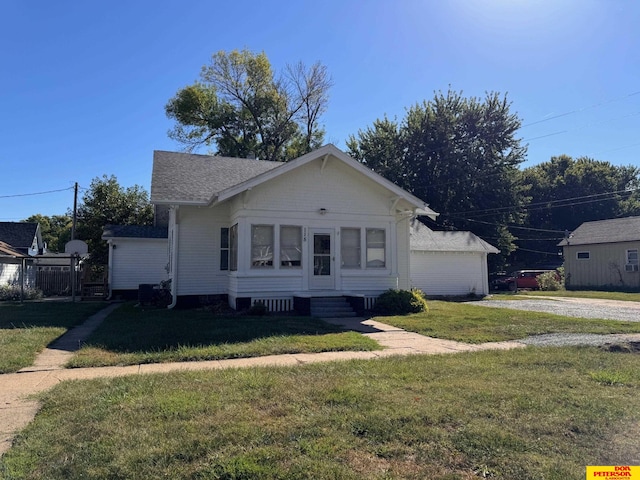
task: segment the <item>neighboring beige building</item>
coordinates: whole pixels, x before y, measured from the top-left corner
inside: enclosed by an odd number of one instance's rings
[[[586,222],[581,225],[565,239],[558,244],[563,247],[566,282],[567,289],[575,290],[580,289],[597,289],[610,288],[618,290],[640,290],[639,254],[640,250],[640,216],[590,222]]]

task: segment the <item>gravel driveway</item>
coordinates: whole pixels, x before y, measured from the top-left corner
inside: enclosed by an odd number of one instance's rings
[[[537,297],[533,299],[503,300],[485,300],[468,303],[472,305],[551,313],[570,317],[605,319],[636,322],[640,322],[640,302],[629,302],[608,300],[559,297],[553,297],[543,298]],[[640,342],[640,334],[613,334],[609,335],[556,333],[532,336],[517,341],[530,345],[547,346],[582,345],[602,345],[610,343]]]
[[[640,322],[640,302],[630,302],[607,300],[560,297],[544,298],[538,297],[534,299],[502,300],[485,300],[469,303],[474,305],[521,310],[526,310],[550,313],[566,316],[585,318],[592,318]]]

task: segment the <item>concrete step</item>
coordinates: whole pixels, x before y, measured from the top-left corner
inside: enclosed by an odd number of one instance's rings
[[[311,303],[310,308],[312,316],[331,318],[348,317],[356,316],[356,314],[344,297],[319,297],[311,299]]]

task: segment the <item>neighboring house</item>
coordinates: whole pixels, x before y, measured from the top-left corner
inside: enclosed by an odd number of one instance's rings
[[[627,289],[636,290],[640,289],[639,255],[640,249],[640,216],[599,221],[586,222],[581,225],[558,245],[563,247],[566,288],[570,289],[595,288],[600,289],[604,288]]]
[[[21,272],[24,267],[25,274],[25,287],[31,287],[35,286],[36,271],[33,262],[25,260],[25,257],[33,257],[43,253],[45,249],[41,234],[39,223],[13,222],[0,222],[0,285],[19,285],[21,281]]]
[[[139,284],[158,284],[168,278],[167,266],[168,258],[167,227],[139,226],[127,225],[123,226],[107,225],[103,230],[102,239],[107,241],[109,248],[108,280],[109,290],[109,298],[119,296],[130,298],[137,296]]]
[[[411,285],[431,296],[466,295],[470,294],[485,295],[489,294],[487,258],[489,253],[499,253],[498,249],[470,232],[464,231],[434,231],[416,220],[412,226],[410,234],[411,262]]]
[[[0,240],[0,286],[11,285],[15,285],[19,284],[20,280],[21,265],[22,265],[25,255],[19,252],[10,245]]]
[[[168,246],[169,250],[168,269],[174,304],[181,298],[218,295],[226,296],[232,308],[243,309],[261,300],[272,310],[306,310],[311,297],[341,296],[363,300],[367,303],[389,288],[411,288],[409,233],[411,219],[418,215],[437,216],[424,202],[351,158],[333,145],[328,145],[287,163],[156,151],[154,155],[150,200],[156,207],[169,206]]]
[[[0,241],[9,245],[15,250],[25,255],[34,256],[45,252],[45,246],[42,239],[40,227],[38,223],[17,222],[0,222]]]

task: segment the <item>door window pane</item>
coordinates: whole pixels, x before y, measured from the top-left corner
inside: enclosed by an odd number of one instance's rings
[[[314,234],[314,275],[319,276],[326,276],[331,275],[331,236],[328,234]]]

